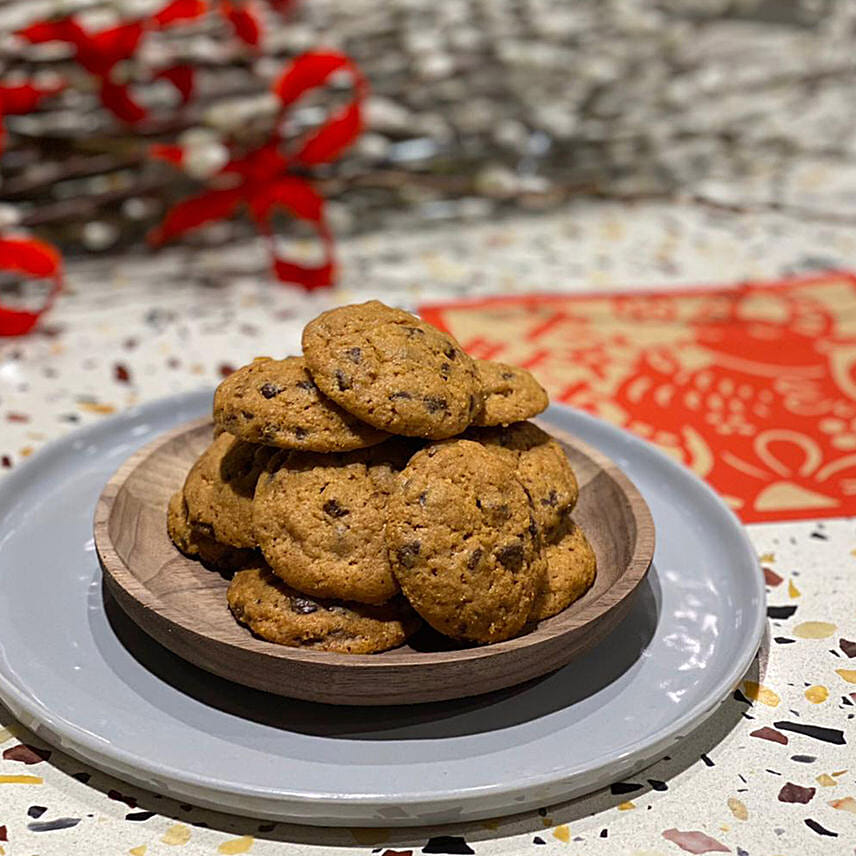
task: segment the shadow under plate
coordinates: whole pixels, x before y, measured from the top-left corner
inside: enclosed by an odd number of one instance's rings
[[[103,597],[103,610],[108,622],[93,620],[101,610],[101,604],[90,603],[90,624],[96,644],[110,668],[126,682],[140,684],[133,689],[147,696],[139,671],[125,669],[117,659],[124,652],[162,683],[208,707],[239,718],[291,732],[323,737],[354,740],[407,740],[442,739],[499,730],[543,717],[579,702],[596,693],[609,690],[609,686],[639,662],[654,635],[661,612],[662,596],[655,566],[640,585],[627,616],[604,640],[560,670],[512,688],[454,701],[380,707],[336,706],[285,698],[240,685],[207,672],[177,657],[146,634],[129,619],[104,585],[90,588],[90,598]],[[103,636],[106,632],[114,635],[120,648]]]

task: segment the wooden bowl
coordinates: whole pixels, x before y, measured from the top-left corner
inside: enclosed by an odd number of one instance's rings
[[[654,549],[654,528],[650,512],[639,492],[615,464],[595,450],[556,429],[546,419],[539,422],[561,442],[579,479],[580,497],[573,517],[587,534],[597,556],[597,579],[592,589],[576,603],[517,638],[480,647],[458,648],[428,633],[395,650],[373,655],[352,655],[303,650],[270,643],[256,637],[234,620],[226,604],[227,579],[180,554],[167,537],[165,521],[169,497],[182,485],[189,467],[212,439],[212,424],[208,419],[187,424],[169,432],[130,457],[107,483],[97,503],[94,526],[96,547],[110,592],[132,621],[166,648],[197,666],[238,683],[277,694],[333,704],[378,705],[435,701],[474,695],[515,685],[561,667],[609,633],[629,610],[633,593],[648,572]]]

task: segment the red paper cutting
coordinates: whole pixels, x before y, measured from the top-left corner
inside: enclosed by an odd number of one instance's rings
[[[473,355],[527,366],[558,400],[589,411],[651,440],[707,480],[747,522],[856,515],[856,274],[834,273],[773,283],[746,283],[740,287],[629,295],[577,296],[531,296],[422,307],[428,321],[450,330]]]

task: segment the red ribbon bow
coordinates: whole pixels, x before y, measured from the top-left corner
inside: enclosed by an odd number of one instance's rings
[[[324,215],[324,201],[303,173],[312,166],[335,160],[357,137],[362,127],[361,108],[366,91],[365,80],[347,57],[334,52],[307,53],[295,59],[273,86],[282,106],[276,130],[268,143],[231,159],[216,175],[225,185],[176,204],[150,236],[151,243],[161,244],[209,222],[230,217],[244,205],[260,233],[268,239],[274,274],[282,281],[298,283],[308,290],[332,285],[334,273],[332,237]],[[72,45],[76,62],[97,80],[102,104],[120,120],[133,124],[147,117],[147,110],[135,100],[128,84],[115,77],[117,65],[134,57],[146,32],[203,16],[209,9],[209,0],[171,0],[152,15],[95,32],[88,31],[73,16],[31,24],[17,33],[32,44],[59,41]],[[40,308],[19,310],[0,305],[0,336],[21,335],[30,331],[62,288],[61,255],[53,246],[34,239],[0,237],[0,270],[12,271],[31,279],[52,278],[53,284]],[[321,126],[288,148],[279,129],[286,110],[309,90],[322,86],[338,71],[351,76],[353,99]],[[273,214],[280,208],[314,227],[324,249],[325,261],[316,267],[304,265],[279,257],[274,246]],[[4,144],[3,115],[30,113],[42,100],[64,88],[65,83],[42,87],[29,82],[16,85],[0,85],[0,153]],[[263,31],[253,0],[218,0],[217,10],[230,23],[238,38],[252,46],[258,46]],[[185,64],[153,70],[152,79],[166,79],[179,93],[184,103],[191,98],[194,87],[194,70]],[[179,146],[152,146],[152,155],[180,165],[185,153]],[[267,0],[280,14],[288,11],[295,0]]]
[[[303,54],[296,58],[275,83],[273,89],[281,103],[280,122],[287,109],[309,90],[322,86],[336,73],[347,72],[352,79],[353,99],[317,129],[307,135],[288,151],[278,129],[270,141],[240,157],[233,158],[216,174],[228,186],[210,190],[180,202],[168,211],[162,224],[149,235],[150,242],[157,246],[208,223],[232,217],[240,206],[245,206],[260,233],[269,239],[273,270],[279,281],[298,283],[307,291],[332,285],[335,267],[332,249],[332,238],[324,214],[324,201],[306,178],[293,172],[334,160],[356,139],[362,127],[361,108],[367,83],[347,56],[333,52]],[[273,245],[272,215],[279,207],[313,226],[324,248],[325,261],[317,266],[307,266],[280,258]],[[184,150],[175,146],[154,146],[152,156],[180,165],[184,157]]]

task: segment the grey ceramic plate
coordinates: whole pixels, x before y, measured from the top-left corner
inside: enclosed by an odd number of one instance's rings
[[[249,815],[325,825],[411,825],[476,819],[551,804],[627,776],[701,722],[736,685],[757,650],[764,623],[764,588],[752,547],[735,518],[705,485],[644,442],[584,414],[553,406],[550,418],[615,460],[642,491],[653,512],[658,538],[654,565],[625,621],[593,650],[552,675],[500,693],[458,701],[396,708],[334,708],[270,696],[230,684],[181,661],[141,634],[105,596],[91,534],[94,503],[105,481],[133,450],[172,426],[208,412],[212,393],[206,391],[152,403],[81,431],[50,446],[0,482],[2,597],[0,601],[0,696],[18,718],[47,741],[128,781],[199,804]]]

